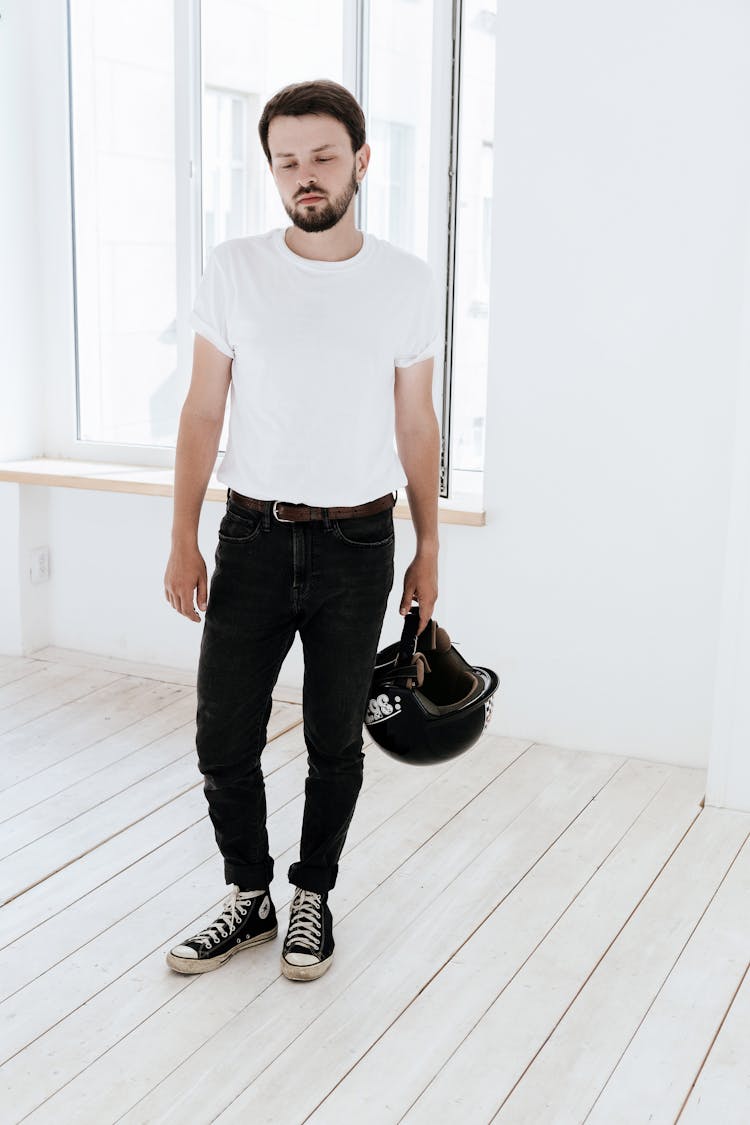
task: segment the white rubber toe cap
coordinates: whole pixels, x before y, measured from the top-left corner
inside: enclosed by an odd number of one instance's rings
[[[319,959],[315,955],[296,952],[289,952],[284,954],[285,959],[289,964],[303,966],[312,965],[318,963]]]
[[[185,945],[178,945],[171,950],[172,954],[177,957],[184,958],[192,958],[197,959],[198,955],[196,950],[189,946]]]

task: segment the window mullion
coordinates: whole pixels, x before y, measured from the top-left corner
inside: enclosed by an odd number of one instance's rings
[[[436,411],[441,419],[440,497],[448,497],[450,484],[449,463],[451,428],[451,397],[453,358],[454,286],[458,142],[458,109],[461,0],[452,0],[451,4],[435,3],[433,7],[433,65],[431,100],[431,113],[428,257],[441,292],[444,296],[442,322],[444,350],[435,357],[435,383]]]
[[[370,0],[343,0],[342,57],[342,83],[353,95],[361,106],[367,121],[368,117],[369,89],[369,42]],[[355,201],[355,223],[359,230],[366,228],[367,204],[367,176],[361,183]]]
[[[174,11],[175,136],[176,296],[177,371],[187,390],[192,366],[192,331],[189,321],[189,315],[203,268],[201,187],[202,181],[201,119],[202,87],[200,43],[200,0],[175,0]]]

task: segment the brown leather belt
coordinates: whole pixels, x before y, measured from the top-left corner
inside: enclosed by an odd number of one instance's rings
[[[325,514],[334,519],[339,519],[372,514],[394,506],[397,498],[397,493],[388,493],[372,501],[360,505],[332,507],[327,508],[287,502],[262,500],[242,495],[230,488],[227,497],[244,508],[263,511],[272,502],[272,513],[279,522],[294,522],[325,518]],[[284,514],[279,514],[281,508]]]

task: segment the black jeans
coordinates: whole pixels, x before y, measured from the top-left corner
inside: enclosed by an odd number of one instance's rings
[[[261,512],[245,509],[230,498],[228,491],[205,614],[198,669],[196,745],[210,816],[223,859],[225,880],[252,889],[270,885],[275,864],[269,853],[265,788],[260,761],[272,706],[271,696],[282,664],[299,629],[304,655],[303,726],[308,765],[299,858],[288,869],[291,884],[313,891],[329,891],[336,883],[339,859],[363,780],[363,723],[387,602],[394,578],[394,530],[392,508],[367,516],[280,523],[273,515],[271,500]]]

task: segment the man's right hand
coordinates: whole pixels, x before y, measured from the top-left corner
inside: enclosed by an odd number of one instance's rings
[[[205,611],[207,604],[207,573],[206,564],[196,544],[188,547],[173,546],[169,558],[164,578],[165,595],[170,604],[181,614],[198,623],[201,619],[194,606],[194,594],[197,587],[197,599],[198,609]]]

